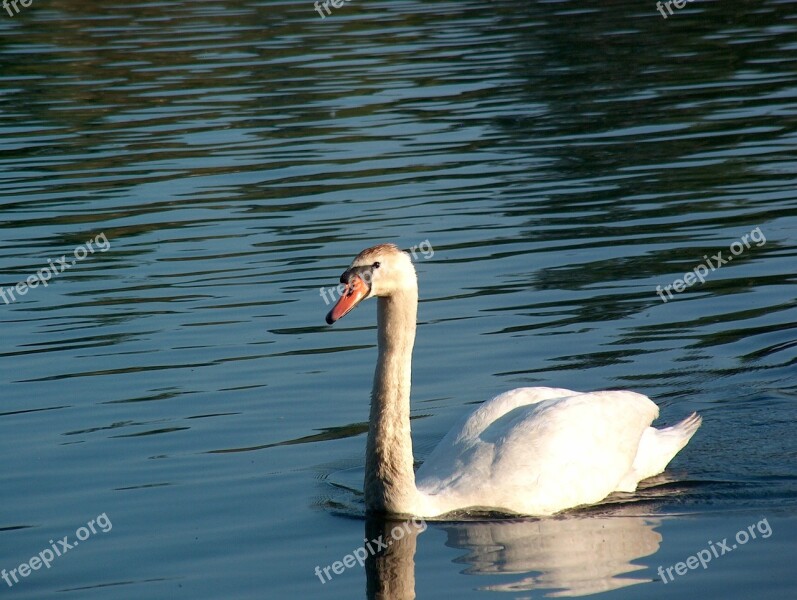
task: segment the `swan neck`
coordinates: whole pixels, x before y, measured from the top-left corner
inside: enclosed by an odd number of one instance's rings
[[[366,507],[369,512],[411,514],[417,495],[413,465],[410,419],[411,360],[415,337],[417,308],[417,288],[378,298],[378,359],[373,383],[366,459],[365,492]]]

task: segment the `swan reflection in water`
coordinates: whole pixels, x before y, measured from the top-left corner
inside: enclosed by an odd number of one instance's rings
[[[660,519],[614,512],[610,515],[583,514],[536,519],[441,523],[433,526],[445,530],[448,536],[447,546],[466,551],[457,561],[467,565],[464,573],[482,575],[507,575],[507,582],[481,586],[480,590],[516,592],[520,591],[545,590],[548,597],[571,597],[587,595],[652,581],[647,577],[635,577],[626,575],[647,567],[633,563],[638,559],[656,553],[662,538],[654,529],[661,523]],[[414,527],[404,527],[404,521],[381,517],[369,517],[366,522],[366,538],[391,540],[390,547],[366,560],[367,598],[382,600],[407,600],[415,598],[414,560],[418,535],[424,530]],[[391,533],[397,525],[406,532],[401,539],[391,539]]]

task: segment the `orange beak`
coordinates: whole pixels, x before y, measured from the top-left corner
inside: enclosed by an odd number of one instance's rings
[[[331,324],[343,317],[349,312],[363,299],[368,295],[370,291],[369,287],[360,276],[353,274],[349,277],[346,288],[336,304],[326,316],[326,323]]]

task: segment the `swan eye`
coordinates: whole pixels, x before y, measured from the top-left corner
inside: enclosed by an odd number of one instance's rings
[[[373,268],[379,268],[380,266],[380,262],[376,261],[378,262],[373,263]]]

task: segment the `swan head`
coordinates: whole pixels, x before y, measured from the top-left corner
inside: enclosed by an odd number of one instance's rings
[[[409,254],[400,250],[395,244],[381,244],[364,250],[357,255],[349,267],[340,277],[340,282],[345,286],[338,301],[326,317],[326,322],[330,325],[347,314],[364,299],[374,297],[388,297],[407,289],[417,289],[416,273]]]

